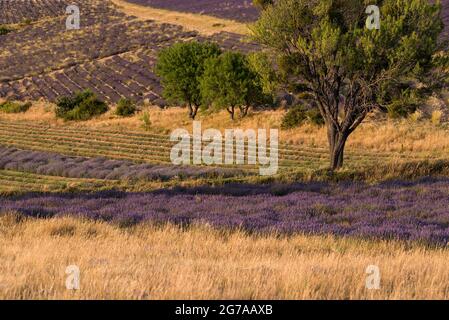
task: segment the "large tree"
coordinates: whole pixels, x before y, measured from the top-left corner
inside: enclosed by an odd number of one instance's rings
[[[345,144],[349,136],[364,120],[370,112],[377,108],[386,108],[400,97],[409,96],[412,91],[414,97],[418,96],[424,98],[441,87],[448,78],[448,56],[446,43],[439,41],[439,36],[443,29],[443,24],[440,16],[441,6],[439,2],[432,4],[427,0],[372,0],[368,1],[356,0],[276,0],[273,4],[266,6],[259,20],[252,26],[253,36],[258,42],[267,47],[273,58],[273,64],[285,82],[311,95],[318,105],[327,127],[332,170],[342,167]],[[380,9],[380,29],[367,28],[367,18],[371,19],[366,12],[368,5],[377,5]]]

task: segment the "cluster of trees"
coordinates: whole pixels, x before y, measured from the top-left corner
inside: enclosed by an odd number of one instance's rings
[[[237,52],[222,52],[216,44],[195,42],[183,42],[174,45],[161,51],[158,56],[158,61],[156,67],[156,74],[160,76],[163,87],[163,96],[171,103],[182,104],[187,106],[189,110],[189,116],[194,120],[199,110],[227,110],[234,121],[236,110],[240,110],[240,115],[243,117],[247,115],[249,108],[268,103],[272,98],[271,94],[264,91],[263,79],[251,62],[256,59]]]
[[[214,44],[182,43],[161,52],[157,68],[168,100],[187,104],[193,119],[200,107],[226,108],[233,118],[235,107],[241,108],[243,116],[251,105],[264,102],[263,96],[269,95],[281,88],[298,96],[304,101],[317,108],[327,129],[332,171],[342,167],[345,147],[348,138],[366,118],[370,113],[377,109],[400,115],[412,111],[429,96],[447,86],[449,77],[449,65],[448,42],[439,37],[444,28],[441,16],[441,2],[432,3],[427,0],[374,0],[369,2],[380,7],[381,19],[380,30],[367,28],[366,0],[253,0],[261,10],[261,15],[258,21],[251,26],[252,38],[267,49],[253,57],[230,52],[222,53]],[[291,121],[302,121],[301,110],[297,109]]]

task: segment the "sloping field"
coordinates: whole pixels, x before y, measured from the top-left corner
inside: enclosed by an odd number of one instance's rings
[[[78,2],[81,13],[81,30],[66,31],[65,22],[65,10],[61,9],[59,0],[46,0],[44,8],[41,2],[27,1],[17,3],[9,2],[7,9],[11,12],[22,9],[37,20],[30,24],[15,26],[12,32],[0,37],[2,48],[0,55],[0,98],[20,100],[36,100],[40,98],[53,102],[59,97],[89,88],[102,99],[111,102],[116,102],[122,97],[133,98],[137,103],[146,100],[156,105],[165,105],[161,95],[162,88],[153,70],[156,55],[159,50],[178,41],[192,40],[217,42],[224,49],[235,49],[247,52],[255,49],[255,45],[242,42],[241,36],[228,33],[219,33],[209,37],[200,36],[198,32],[183,30],[180,26],[168,24],[159,24],[150,20],[142,21],[119,12],[110,1],[82,0]],[[11,22],[10,16],[4,13],[0,21]],[[33,15],[41,10],[49,15]],[[54,9],[48,12],[44,9],[48,7]],[[57,11],[53,17],[52,11]]]

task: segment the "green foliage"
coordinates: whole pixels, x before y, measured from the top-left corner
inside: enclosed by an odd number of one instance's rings
[[[24,26],[31,25],[32,21],[30,18],[27,18],[23,19],[20,23],[20,25]]]
[[[23,103],[14,102],[10,101],[7,101],[0,104],[0,111],[7,113],[23,113],[29,110],[29,109],[32,105],[31,102]]]
[[[125,117],[134,115],[137,110],[136,106],[132,100],[130,99],[125,98],[121,98],[118,102],[116,110],[116,115]]]
[[[1,25],[0,26],[0,36],[3,35],[7,34],[8,33],[12,31],[7,27],[2,25]]]
[[[388,116],[393,119],[404,118],[416,111],[416,108],[403,101],[399,100],[397,100],[389,104],[387,108]]]
[[[320,112],[318,108],[312,108],[306,112],[306,115],[308,122],[314,125],[319,126],[323,126],[325,123],[324,119]]]
[[[150,116],[148,111],[145,111],[142,116],[141,119],[143,123],[143,127],[145,130],[149,130],[151,127],[151,121]]]
[[[258,74],[252,69],[246,56],[240,53],[232,52],[226,52],[215,58],[211,58],[206,61],[205,71],[200,83],[201,92],[204,106],[211,107],[215,109],[225,109],[231,114],[231,118],[234,119],[235,110],[236,106],[242,110],[242,116],[246,115],[249,107],[259,105],[267,101],[266,95],[264,95],[261,80]]]
[[[349,135],[363,122],[367,115],[376,108],[398,110],[398,104],[403,95],[403,87],[410,87],[409,96],[423,99],[449,83],[449,52],[447,42],[438,40],[444,26],[441,17],[441,3],[433,4],[427,0],[375,0],[371,1],[353,0],[278,0],[262,11],[260,19],[251,27],[254,39],[269,49],[270,55],[274,57],[272,64],[279,74],[278,78],[289,87],[301,88],[313,96],[327,125],[331,157],[331,168],[341,168],[344,145]],[[367,17],[365,11],[368,4],[379,5],[381,12],[380,30],[369,30],[365,24]]]
[[[272,5],[274,2],[274,0],[253,0],[253,2],[254,6],[260,9],[264,9],[270,5]]]
[[[287,113],[283,116],[281,124],[281,129],[290,129],[295,128],[300,126],[306,122],[310,123],[314,125],[320,126],[324,125],[324,120],[320,112],[317,108],[312,108],[308,109],[301,105],[296,105],[289,109]]]
[[[278,76],[271,63],[270,57],[264,52],[258,52],[247,55],[247,59],[251,69],[258,75],[261,86],[264,94],[270,96],[277,90],[279,85],[279,81]]]
[[[295,128],[303,124],[307,118],[306,113],[304,107],[300,105],[296,105],[288,110],[288,112],[283,116],[281,126],[282,129],[290,129]]]
[[[216,44],[193,42],[181,42],[159,52],[157,63],[155,70],[157,75],[161,78],[161,82],[163,87],[163,95],[166,100],[172,103],[178,103],[185,104],[189,107],[190,117],[194,118],[202,102],[200,87],[200,80],[203,75],[206,61],[210,58],[220,55],[221,51]]]
[[[56,116],[65,120],[82,120],[80,121],[88,120],[94,117],[102,114],[108,111],[108,107],[107,104],[97,98],[93,92],[89,90],[85,90],[74,95],[70,97],[64,97],[60,98],[57,102],[56,112]]]

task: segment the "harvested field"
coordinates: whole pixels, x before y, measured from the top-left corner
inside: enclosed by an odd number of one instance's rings
[[[12,123],[7,121],[0,121],[0,144],[18,148],[39,151],[56,152],[61,154],[84,157],[101,157],[157,164],[171,164],[170,152],[175,142],[171,142],[168,136],[141,132],[127,132],[73,128],[53,127],[25,122]],[[279,147],[280,157],[279,161],[280,171],[292,169],[303,170],[326,168],[328,164],[328,149],[323,147],[297,146],[284,144]],[[354,168],[368,166],[381,162],[398,164],[402,162],[445,159],[447,154],[436,155],[413,153],[382,152],[359,150],[348,150],[347,157],[347,167]],[[248,165],[238,165],[248,170],[255,170],[254,166]]]

